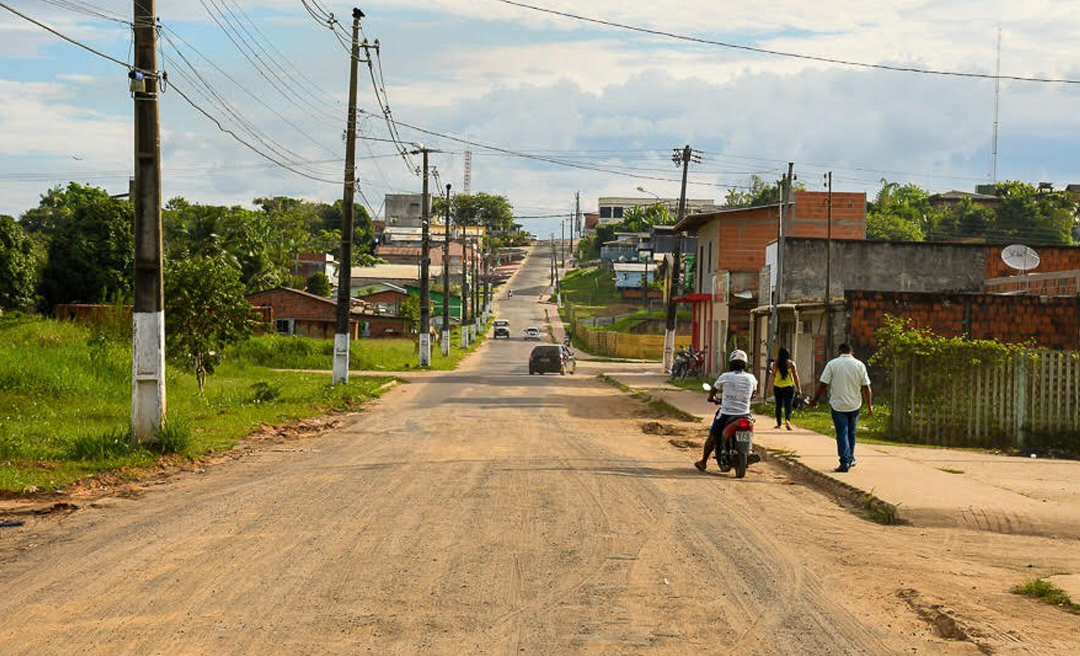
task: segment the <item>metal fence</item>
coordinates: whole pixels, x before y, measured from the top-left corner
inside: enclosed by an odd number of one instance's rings
[[[946,446],[993,447],[1007,449],[1061,449],[1080,453],[1080,353],[1038,350],[1027,356],[1019,356],[998,365],[975,365],[964,371],[944,373],[937,358],[915,357],[892,371],[890,434],[894,437],[922,443]]]

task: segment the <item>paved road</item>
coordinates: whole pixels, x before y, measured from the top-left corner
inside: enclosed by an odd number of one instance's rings
[[[37,524],[19,551],[0,549],[0,654],[456,654],[627,653],[886,654],[926,650],[976,654],[974,642],[942,639],[916,610],[956,586],[948,564],[907,568],[895,559],[871,560],[884,540],[904,540],[905,563],[942,554],[942,541],[868,523],[761,464],[743,481],[697,474],[689,465],[692,455],[641,431],[642,407],[588,374],[528,376],[526,358],[531,345],[516,339],[487,343],[461,370],[399,387],[338,433],[307,441],[295,452],[267,451],[171,482],[137,500],[117,499],[68,519]],[[540,296],[547,271],[543,258],[533,258],[514,283],[514,299],[499,301],[499,314],[511,321],[516,335],[528,324],[544,325]],[[982,634],[1006,630],[987,614]],[[953,535],[949,552],[965,545]]]

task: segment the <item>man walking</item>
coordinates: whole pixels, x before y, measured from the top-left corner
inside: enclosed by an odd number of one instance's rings
[[[865,402],[869,416],[873,416],[872,394],[870,382],[865,364],[854,357],[850,344],[844,343],[839,346],[839,356],[828,362],[821,375],[819,385],[811,402],[811,406],[816,406],[820,397],[828,390],[832,417],[836,431],[839,466],[833,471],[846,472],[857,464],[854,455],[857,422],[863,402]]]

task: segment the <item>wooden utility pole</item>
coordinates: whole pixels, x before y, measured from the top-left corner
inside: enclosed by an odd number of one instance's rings
[[[666,326],[663,355],[663,366],[665,371],[670,371],[672,365],[674,353],[677,311],[677,304],[676,300],[679,296],[682,241],[681,235],[676,234],[670,277],[671,282],[667,309]],[[674,150],[673,161],[682,168],[681,190],[677,216],[677,224],[682,222],[685,217],[686,195],[688,169],[690,162],[700,163],[700,156],[687,144],[684,148]]]
[[[352,12],[353,19],[351,48],[349,102],[348,106],[342,218],[340,259],[338,269],[337,323],[335,332],[332,381],[334,385],[347,383],[349,371],[349,353],[351,334],[350,318],[351,312],[351,270],[354,223],[354,201],[356,180],[355,169],[357,76],[359,56],[359,38],[360,20],[364,15],[357,7]]]
[[[443,292],[442,315],[442,337],[441,341],[442,353],[444,357],[449,355],[450,347],[450,243],[451,234],[450,230],[451,210],[450,206],[451,196],[451,184],[447,183],[446,188],[445,232],[443,265]]]
[[[133,0],[134,68],[132,72],[134,107],[134,139],[135,179],[133,193],[135,241],[133,331],[132,407],[131,416],[132,440],[137,443],[155,441],[163,421],[166,405],[165,372],[165,327],[163,289],[162,254],[160,130],[159,123],[155,2],[151,0]],[[137,86],[141,76],[142,90]]]

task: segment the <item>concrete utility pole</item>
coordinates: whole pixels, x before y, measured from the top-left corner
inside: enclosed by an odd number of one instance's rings
[[[675,243],[670,277],[671,283],[667,309],[666,326],[663,355],[663,367],[666,372],[670,372],[674,355],[677,309],[677,299],[679,295],[680,275],[682,251],[682,235],[675,235]],[[681,149],[675,149],[672,158],[675,164],[682,167],[681,190],[677,216],[677,223],[681,223],[685,217],[686,193],[688,167],[691,162],[700,163],[700,156],[687,144]]]
[[[825,314],[826,322],[825,353],[826,361],[833,356],[833,320],[831,304],[831,271],[832,249],[831,233],[832,223],[832,171],[827,173],[827,232],[825,278]]]
[[[462,348],[466,348],[469,346],[468,311],[469,290],[468,277],[469,257],[468,259],[468,246],[465,234],[465,225],[459,225],[461,230],[462,258],[462,276],[461,299],[461,315],[460,320],[461,342]]]
[[[769,362],[774,359],[779,347],[779,312],[778,307],[783,301],[783,271],[784,251],[786,231],[785,220],[790,208],[790,192],[793,173],[793,163],[789,162],[787,174],[781,182],[780,193],[781,191],[780,208],[778,222],[776,266],[776,278],[770,315],[770,333]]]
[[[561,232],[560,240],[561,262],[561,267],[564,271],[566,267],[566,239],[565,241],[566,233],[566,221],[565,219],[560,222]]]
[[[473,289],[474,301],[473,306],[474,338],[478,336],[481,323],[482,311],[480,300],[480,263],[478,258],[474,253],[473,262]],[[479,238],[477,241],[477,247],[481,249]],[[481,251],[480,257],[484,256]]]
[[[165,372],[165,325],[163,297],[160,140],[157,78],[155,0],[134,0],[133,20],[134,40],[134,76],[143,75],[143,90],[134,92],[134,135],[135,177],[133,201],[135,218],[135,257],[134,280],[132,409],[131,416],[132,440],[137,443],[155,441],[164,417],[166,405]]]
[[[345,163],[345,177],[343,195],[343,216],[341,232],[341,254],[338,270],[338,296],[332,379],[333,385],[348,383],[349,366],[351,295],[351,268],[354,225],[354,201],[356,180],[355,169],[357,75],[359,56],[359,36],[360,20],[364,14],[357,8],[353,8],[350,72],[350,85],[347,124]]]
[[[446,188],[445,232],[443,264],[443,290],[441,344],[443,357],[448,356],[450,349],[450,242],[451,235],[450,230],[451,210],[450,206],[451,196],[451,184],[447,183]]]
[[[420,327],[418,337],[418,367],[429,367],[431,358],[430,329],[430,215],[429,188],[429,154],[434,150],[420,146],[411,154],[422,154],[423,161],[422,186],[422,233],[420,271]]]

